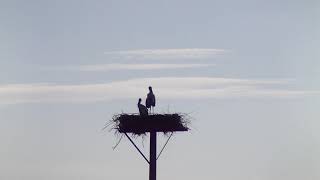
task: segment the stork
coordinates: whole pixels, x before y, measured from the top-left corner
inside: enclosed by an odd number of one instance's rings
[[[148,115],[148,111],[146,107],[146,105],[145,107],[142,103],[141,105],[141,98],[139,98],[137,106],[138,106],[139,112],[141,116],[147,116]]]
[[[154,114],[154,109],[156,102],[155,95],[153,93],[152,88],[153,87],[149,86],[149,93],[147,95],[146,102],[146,106],[149,110],[150,108],[150,113],[151,113],[151,109]]]

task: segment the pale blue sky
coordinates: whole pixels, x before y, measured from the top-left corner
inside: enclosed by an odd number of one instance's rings
[[[116,150],[111,150],[117,139],[112,133],[100,130],[113,114],[122,112],[137,112],[136,105],[138,97],[145,98],[148,86],[152,85],[158,100],[155,112],[188,112],[194,119],[191,132],[176,134],[158,162],[158,179],[182,179],[187,180],[202,179],[237,180],[318,180],[320,176],[320,124],[319,120],[320,92],[320,50],[320,4],[317,0],[295,1],[176,1],[79,1],[1,0],[0,6],[0,180],[73,180],[88,179],[92,180],[113,179],[148,179],[148,166],[127,140],[123,140]],[[148,154],[147,140],[136,139],[138,145]],[[159,135],[160,145],[166,139]]]

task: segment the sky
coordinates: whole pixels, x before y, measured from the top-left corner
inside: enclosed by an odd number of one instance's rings
[[[137,98],[145,98],[148,91],[148,86],[152,86],[157,99],[156,113],[188,113],[192,118],[189,132],[175,133],[158,161],[158,179],[181,179],[185,180],[202,179],[237,180],[320,180],[320,124],[319,120],[320,92],[320,20],[320,2],[315,0],[267,1],[258,0],[194,1],[167,0],[159,1],[63,0],[49,1],[31,0],[27,1],[1,0],[0,8],[0,180],[57,180],[148,179],[148,165],[127,139],[123,138],[117,148],[112,150],[120,137],[111,132],[102,129],[115,113],[137,113]],[[148,137],[133,139],[144,153],[148,155]],[[165,142],[167,137],[159,133],[158,150]]]

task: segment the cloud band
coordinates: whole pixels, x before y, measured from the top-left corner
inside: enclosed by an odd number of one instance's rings
[[[286,80],[260,80],[238,79],[224,78],[202,77],[164,77],[162,78],[151,78],[133,79],[122,81],[118,81],[101,84],[64,85],[52,84],[16,84],[0,85],[0,104],[35,103],[71,102],[75,103],[82,102],[89,102],[108,101],[116,99],[123,99],[144,97],[147,92],[147,87],[151,84],[154,88],[157,96],[163,99],[169,98],[172,99],[192,99],[215,98],[261,98],[265,97],[284,98],[293,98],[308,95],[318,95],[319,91],[292,90],[286,89],[279,89],[279,87],[289,82]]]

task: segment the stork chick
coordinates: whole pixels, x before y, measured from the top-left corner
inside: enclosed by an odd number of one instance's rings
[[[142,103],[141,105],[141,98],[139,98],[137,106],[138,106],[139,112],[141,116],[147,116],[148,115],[148,111],[146,107],[146,105],[145,107]]]

